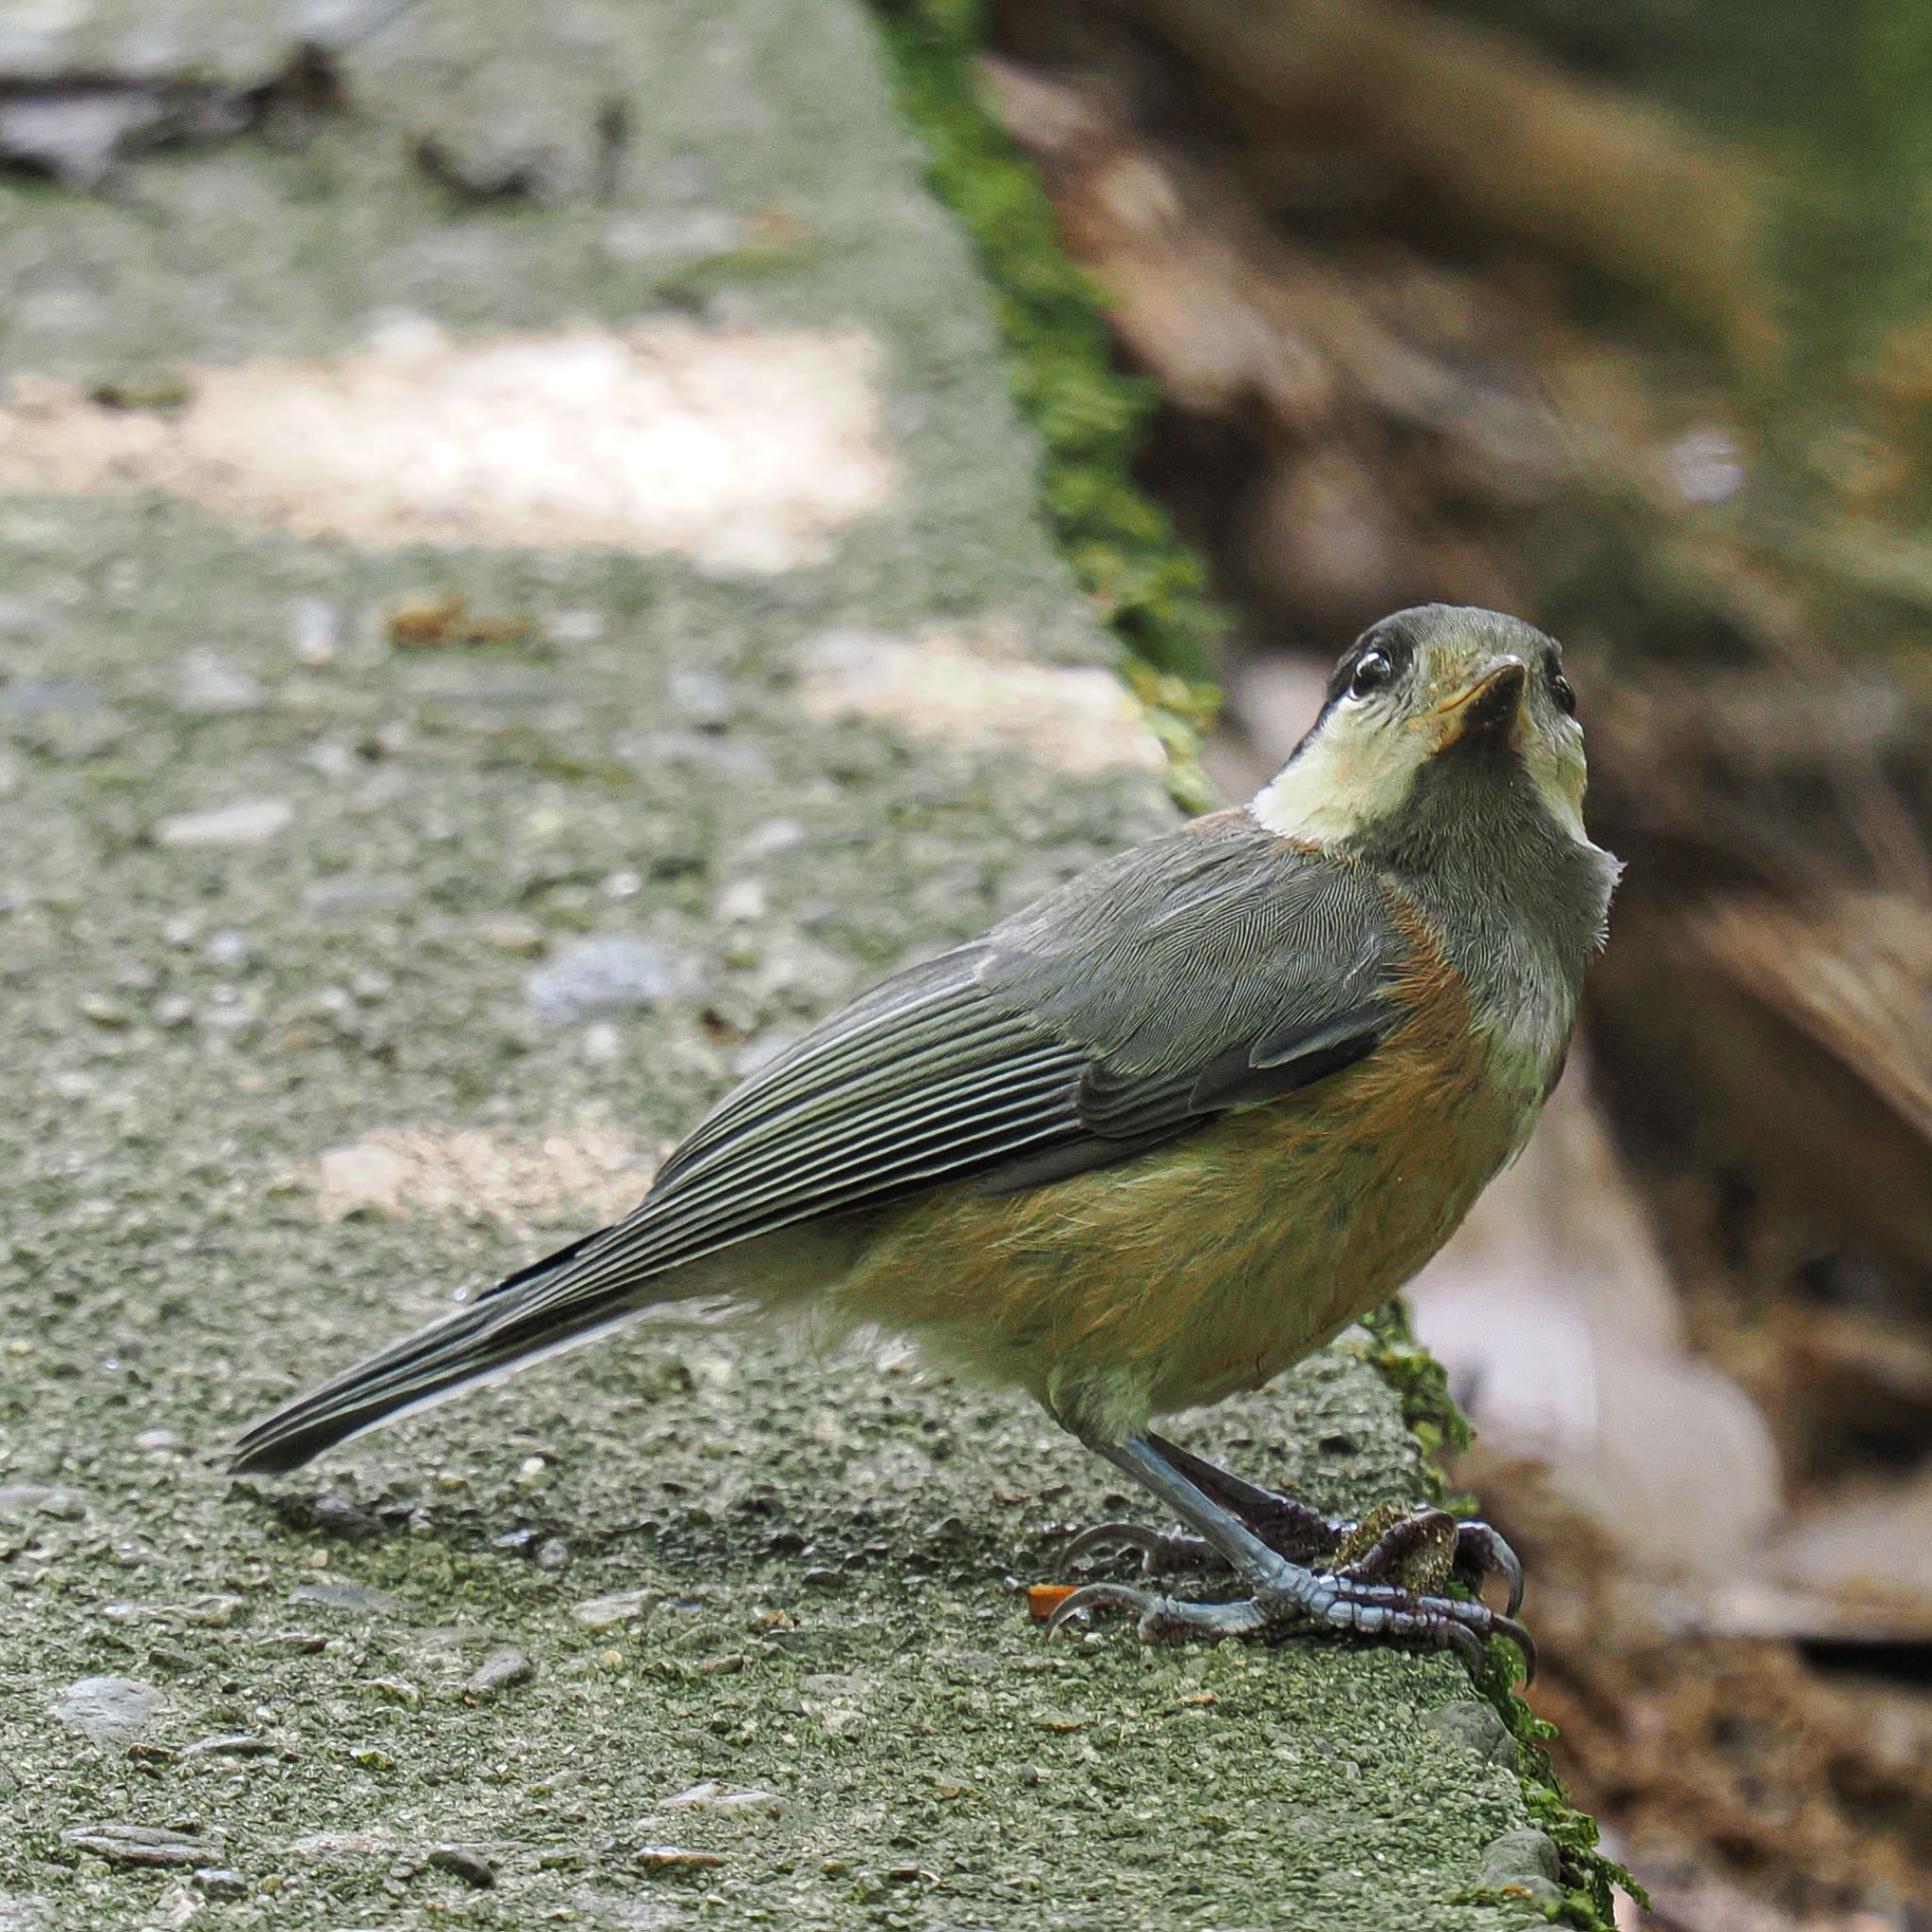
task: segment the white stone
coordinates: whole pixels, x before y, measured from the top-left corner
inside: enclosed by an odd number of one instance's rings
[[[166,816],[157,823],[152,833],[157,843],[167,847],[238,846],[263,843],[279,835],[293,823],[294,809],[289,800],[272,797],[233,803],[228,805]]]

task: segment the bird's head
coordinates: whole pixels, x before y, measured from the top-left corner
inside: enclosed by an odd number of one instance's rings
[[[1426,783],[1425,775],[1513,789],[1569,838],[1587,843],[1581,810],[1586,780],[1583,735],[1557,641],[1520,620],[1480,608],[1430,605],[1399,612],[1372,626],[1338,662],[1321,715],[1282,769],[1257,796],[1251,809],[1269,829],[1325,847],[1343,847],[1374,835],[1406,811],[1430,808],[1430,801],[1468,795],[1467,786]]]

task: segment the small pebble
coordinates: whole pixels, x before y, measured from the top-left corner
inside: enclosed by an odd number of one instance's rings
[[[715,671],[692,666],[673,671],[668,680],[670,702],[693,726],[706,731],[722,730],[727,725],[737,707],[730,684]]]
[[[1725,430],[1707,428],[1687,433],[1669,445],[1665,459],[1673,480],[1684,500],[1694,505],[1718,505],[1737,493],[1746,477],[1739,445]]]
[[[164,847],[239,846],[267,842],[293,824],[294,807],[284,798],[265,798],[165,816],[153,826],[154,841]]]
[[[238,1034],[252,1028],[258,1024],[259,1017],[240,988],[222,982],[211,989],[209,1002],[200,1014],[202,1025],[218,1033]]]
[[[494,950],[515,957],[532,958],[540,956],[545,949],[545,936],[541,927],[526,915],[513,914],[491,915],[481,922],[477,930],[484,942]]]
[[[115,1823],[73,1828],[62,1833],[65,1841],[95,1854],[111,1863],[132,1867],[208,1867],[220,1855],[218,1847],[188,1834],[161,1828]]]
[[[247,1881],[240,1872],[227,1868],[205,1866],[193,1871],[192,1881],[195,1889],[212,1900],[236,1900],[246,1896],[249,1889]]]
[[[656,1591],[638,1590],[586,1601],[575,1607],[573,1615],[580,1624],[594,1630],[608,1628],[637,1620],[645,1614],[657,1599]]]
[[[427,1862],[432,1868],[451,1874],[476,1890],[491,1889],[496,1883],[495,1870],[488,1861],[475,1852],[457,1846],[443,1846],[431,1851]]]
[[[87,1677],[70,1684],[51,1705],[56,1716],[97,1743],[128,1742],[168,1706],[162,1691],[138,1680],[106,1675]]]
[[[805,827],[798,820],[789,817],[777,817],[764,822],[753,828],[737,848],[741,858],[752,859],[772,856],[792,849],[806,842],[808,836]]]
[[[82,680],[15,677],[0,688],[0,719],[27,720],[54,715],[95,713],[105,708],[105,697],[97,688]]]
[[[339,647],[341,633],[340,618],[334,607],[322,598],[306,597],[297,600],[291,612],[289,638],[291,651],[299,663],[313,669],[323,668],[332,662]]]
[[[208,1756],[235,1758],[267,1757],[277,1755],[279,1746],[268,1740],[243,1733],[227,1733],[202,1739],[187,1746],[180,1755],[185,1758]]]
[[[329,1581],[298,1585],[289,1594],[289,1601],[373,1615],[392,1614],[396,1607],[396,1601],[391,1593],[354,1581]]]
[[[192,1000],[183,993],[168,993],[156,1000],[151,1008],[151,1016],[157,1025],[169,1030],[175,1030],[186,1025],[192,1020],[194,1008]]]
[[[555,611],[545,616],[541,623],[542,635],[554,643],[588,643],[597,641],[605,634],[606,623],[602,612],[592,608],[579,608]]]
[[[319,740],[303,753],[303,761],[324,777],[333,780],[343,780],[357,774],[360,767],[360,761],[352,746],[336,740]]]
[[[301,898],[304,909],[325,918],[352,918],[367,912],[409,904],[415,895],[408,880],[397,878],[379,878],[345,874],[313,881],[303,888]]]
[[[561,1025],[598,1014],[649,1008],[690,984],[693,975],[688,963],[649,941],[612,936],[580,940],[525,979],[525,995],[546,1023]]]
[[[585,1063],[593,1066],[611,1066],[621,1058],[623,1050],[623,1036],[617,1027],[607,1022],[597,1022],[586,1027],[579,1042],[579,1053]]]
[[[1517,1744],[1492,1705],[1478,1699],[1457,1699],[1437,1709],[1424,1719],[1424,1728],[1481,1758],[1516,1769],[1519,1755]]]
[[[49,628],[52,621],[51,608],[29,602],[26,598],[9,593],[0,593],[0,638],[23,639],[38,636]]]
[[[786,1809],[786,1801],[777,1793],[764,1789],[732,1789],[712,1779],[666,1798],[658,1808],[664,1811],[695,1810],[722,1813],[725,1815],[779,1817]]]
[[[529,1682],[535,1676],[535,1667],[521,1651],[513,1647],[506,1647],[491,1654],[472,1674],[463,1687],[466,1695],[479,1699],[494,1695],[511,1688]]]
[[[632,1863],[642,1870],[654,1872],[691,1871],[721,1867],[724,1862],[723,1855],[709,1851],[662,1844],[652,1844],[640,1847],[633,1856]]]
[[[1560,1854],[1553,1839],[1536,1827],[1523,1827],[1501,1835],[1484,1848],[1477,1879],[1478,1886],[1501,1888],[1537,1878],[1553,1884],[1560,1874]]]
[[[257,958],[258,949],[254,940],[240,928],[221,928],[210,935],[203,949],[204,958],[211,964],[228,971],[245,965]]]
[[[254,676],[207,649],[191,652],[183,661],[176,680],[176,705],[187,715],[208,717],[240,715],[259,709],[265,701],[262,687]]]

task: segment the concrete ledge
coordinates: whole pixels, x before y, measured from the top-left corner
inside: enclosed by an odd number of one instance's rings
[[[0,1925],[611,1924],[1483,1927],[1536,1924],[1551,1890],[1503,1727],[1452,1661],[1321,1646],[1145,1655],[1119,1629],[1048,1647],[1016,1587],[1053,1574],[1064,1530],[1110,1507],[1106,1476],[1018,1400],[791,1342],[644,1329],[360,1445],[294,1482],[231,1488],[210,1457],[249,1412],[638,1192],[660,1149],[734,1074],[887,967],[955,938],[1170,817],[1150,741],[1096,675],[1109,658],[1031,515],[1033,453],[1008,413],[987,299],[889,110],[868,22],[845,4],[577,8],[562,35],[521,7],[419,7],[343,57],[349,113],[128,160],[121,199],[6,183],[7,368],[38,376],[0,415],[0,1050],[9,1101],[0,1118]],[[1382,1378],[1342,1347],[1187,1433],[1337,1507],[1420,1491],[1420,1455]],[[183,56],[250,86],[289,50],[213,6],[176,20]],[[37,49],[43,69],[134,70],[140,50],[105,9]],[[509,342],[521,444],[506,452],[475,357]],[[633,413],[608,461],[569,460],[607,408]],[[387,467],[357,450],[419,412]],[[523,156],[538,187],[484,193]],[[677,523],[701,475],[711,513]],[[770,378],[747,418],[733,385]]]

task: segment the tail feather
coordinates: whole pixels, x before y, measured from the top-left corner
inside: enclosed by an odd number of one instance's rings
[[[486,1379],[522,1368],[541,1357],[587,1340],[636,1311],[632,1296],[608,1293],[556,1301],[531,1311],[524,1307],[529,1290],[565,1271],[595,1236],[590,1236],[500,1282],[476,1300],[312,1389],[250,1427],[238,1441],[229,1467],[235,1473],[281,1473],[299,1466],[338,1442]]]

